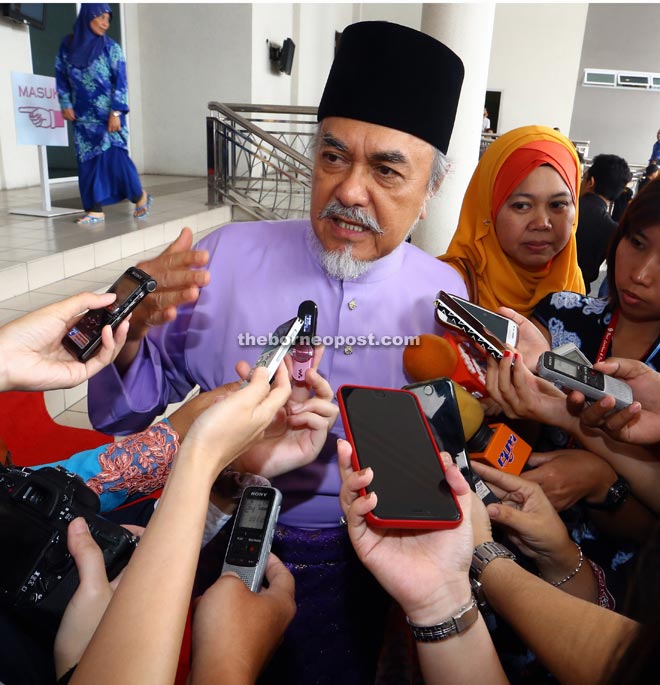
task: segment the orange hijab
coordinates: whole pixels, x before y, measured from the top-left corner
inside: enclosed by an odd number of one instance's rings
[[[528,317],[538,302],[549,293],[567,290],[585,294],[585,285],[578,265],[575,236],[578,220],[577,202],[581,172],[579,159],[571,141],[557,131],[543,126],[527,126],[510,131],[494,141],[482,156],[466,191],[459,218],[458,226],[446,253],[438,258],[453,266],[463,276],[473,301],[491,310],[507,306]],[[528,270],[512,261],[502,250],[494,230],[494,220],[506,200],[517,186],[536,168],[549,163],[560,175],[570,190],[576,207],[575,217],[569,242],[541,271]]]

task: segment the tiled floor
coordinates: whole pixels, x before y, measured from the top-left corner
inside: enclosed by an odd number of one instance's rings
[[[79,214],[48,218],[11,214],[12,209],[41,205],[40,187],[35,187],[0,192],[0,325],[23,314],[83,290],[103,292],[128,267],[145,258],[160,253],[179,233],[183,226],[190,226],[197,240],[217,226],[230,221],[231,213],[230,207],[207,207],[206,178],[158,176],[142,176],[144,187],[154,198],[152,209],[147,219],[137,220],[132,217],[133,205],[126,201],[106,208],[106,222],[82,228],[74,223]],[[86,407],[86,383],[74,389],[46,392],[46,403],[50,412],[61,424],[89,428]],[[51,184],[52,207],[81,207],[76,183]]]

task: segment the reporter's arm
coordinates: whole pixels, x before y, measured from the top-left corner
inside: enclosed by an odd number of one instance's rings
[[[470,601],[471,591],[468,576],[473,544],[471,520],[471,492],[455,465],[448,468],[446,478],[458,497],[464,518],[458,528],[441,531],[412,531],[370,528],[364,516],[376,506],[377,494],[359,497],[359,490],[371,482],[374,472],[369,468],[353,473],[350,461],[351,447],[346,441],[338,440],[338,460],[342,481],[340,503],[346,516],[349,535],[358,556],[383,587],[401,606],[406,615],[417,625],[430,626],[446,621]],[[441,641],[429,643],[417,642],[417,649],[425,683],[431,685],[477,682],[496,685],[507,682],[498,657],[483,619],[479,613],[478,620],[463,632]]]
[[[191,685],[253,685],[262,669],[280,642],[286,628],[295,614],[294,587],[293,577],[276,556],[271,553],[265,575],[269,584],[258,593],[251,592],[235,574],[222,575],[202,596],[195,610],[193,622],[193,659],[191,673]]]
[[[598,584],[591,567],[569,535],[567,529],[539,484],[474,461],[473,469],[488,485],[501,502],[487,506],[487,511],[491,520],[503,527],[512,543],[524,554],[535,562],[542,578],[549,583],[559,583],[563,591],[594,603],[598,598]],[[475,543],[487,539],[479,529],[484,527],[475,522]],[[483,509],[481,502],[474,502],[478,517]]]
[[[619,658],[640,627],[637,623],[623,616],[565,593],[524,570],[511,560],[499,558],[488,564],[482,574],[481,580],[487,601],[494,611],[510,624],[528,646],[561,683],[606,683],[609,670],[615,658]]]
[[[124,573],[123,579],[71,681],[99,685],[158,683],[173,682],[201,543],[210,488],[218,472],[261,435],[279,407],[283,405],[291,392],[286,373],[281,367],[272,386],[267,385],[264,370],[258,370],[247,387],[213,406],[201,416],[188,433],[186,441],[179,451],[159,504],[139,545]]]
[[[117,296],[113,293],[94,294],[82,293],[22,316],[0,327],[0,391],[15,390],[43,390],[73,387],[90,378],[114,360],[125,341],[129,325],[127,319],[113,333],[108,325],[102,329],[102,345],[97,354],[84,363],[77,361],[62,345],[62,338],[85,310],[109,306]]]

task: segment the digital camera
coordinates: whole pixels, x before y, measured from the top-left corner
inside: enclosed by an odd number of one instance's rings
[[[122,527],[99,516],[100,502],[98,497],[80,477],[60,467],[46,467],[38,470],[0,465],[0,547],[3,551],[3,560],[0,566],[0,602],[22,611],[34,609],[60,618],[79,583],[79,578],[75,563],[67,548],[67,528],[70,521],[79,516],[86,518],[92,536],[102,550],[109,580],[115,578],[131,558],[138,539]]]

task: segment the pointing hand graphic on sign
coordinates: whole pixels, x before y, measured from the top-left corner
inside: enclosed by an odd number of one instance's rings
[[[33,106],[20,106],[18,111],[28,115],[31,122],[36,128],[60,128],[65,126],[64,119],[61,112],[62,111]]]

